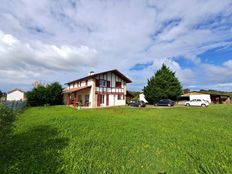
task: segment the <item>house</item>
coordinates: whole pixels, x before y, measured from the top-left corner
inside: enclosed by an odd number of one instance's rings
[[[99,73],[90,72],[88,76],[79,79],[66,83],[67,87],[63,92],[64,102],[64,104],[69,105],[73,105],[75,108],[77,103],[82,106],[91,107],[97,107],[116,106],[125,105],[126,103],[126,85],[127,83],[131,83],[132,81],[120,72],[118,70],[114,69],[115,70],[111,70]]]
[[[0,102],[5,102],[7,98],[7,93],[2,93],[0,97]]]
[[[145,95],[142,93],[140,94],[139,95],[139,100],[141,101],[145,101],[143,102],[147,103],[149,102],[145,99]]]
[[[25,92],[20,89],[16,89],[18,88],[14,89],[8,92],[7,95],[7,101],[21,101],[26,100],[26,97]]]
[[[215,94],[204,92],[190,92],[185,94],[180,97],[180,101],[177,103],[182,103],[182,102],[191,100],[196,99],[202,99],[206,100],[210,103],[219,104],[229,104],[230,102],[230,97],[229,95],[221,94]]]

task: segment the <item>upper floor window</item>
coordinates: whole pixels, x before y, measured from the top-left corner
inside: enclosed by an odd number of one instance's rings
[[[86,87],[88,84],[88,80],[86,80],[85,83]]]
[[[105,80],[101,79],[99,80],[98,78],[96,81],[96,87],[110,87],[110,81]]]
[[[116,82],[116,88],[122,88],[122,82]]]

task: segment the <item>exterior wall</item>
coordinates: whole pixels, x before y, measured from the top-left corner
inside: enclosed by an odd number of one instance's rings
[[[188,96],[190,97],[190,100],[197,99],[202,99],[206,100],[210,103],[211,103],[211,99],[209,94],[202,94],[198,95],[192,95]]]
[[[7,94],[7,101],[12,101],[25,100],[24,96],[24,92],[22,92],[17,90],[15,91],[14,91],[10,93]]]
[[[110,87],[96,87],[95,91],[95,98],[96,104],[92,107],[97,107],[97,102],[98,94],[105,95],[104,104],[99,105],[102,106],[106,106],[106,95],[109,95],[109,102],[108,106],[116,106],[125,105],[126,103],[126,82],[125,82],[119,77],[113,73],[111,72],[107,72],[109,73],[101,74],[95,77],[95,81],[98,80],[105,80],[110,82]],[[121,82],[121,88],[116,88],[116,82]],[[122,99],[118,99],[118,95],[122,95]],[[96,86],[96,84],[94,85]]]
[[[143,102],[148,103],[146,99],[145,98],[144,94],[139,94],[139,100],[141,101],[145,101]]]

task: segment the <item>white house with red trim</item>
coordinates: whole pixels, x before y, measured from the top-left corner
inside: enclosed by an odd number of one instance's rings
[[[77,103],[83,106],[90,107],[97,107],[116,106],[125,105],[126,103],[126,85],[127,83],[131,83],[132,81],[116,69],[112,70],[111,70],[99,73],[89,72],[91,73],[87,76],[82,78],[66,83],[67,87],[63,92],[64,98],[64,104],[69,105],[73,105],[75,108]]]

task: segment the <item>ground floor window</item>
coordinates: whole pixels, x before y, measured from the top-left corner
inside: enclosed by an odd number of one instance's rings
[[[116,95],[118,96],[118,98],[117,96],[118,100],[123,100],[123,95],[121,94]]]
[[[82,98],[81,95],[78,95],[78,102],[82,103],[80,102],[82,102]]]
[[[87,95],[89,94],[85,95],[85,102],[89,102],[89,95]]]
[[[104,104],[105,95],[101,95],[100,98],[100,104]]]

